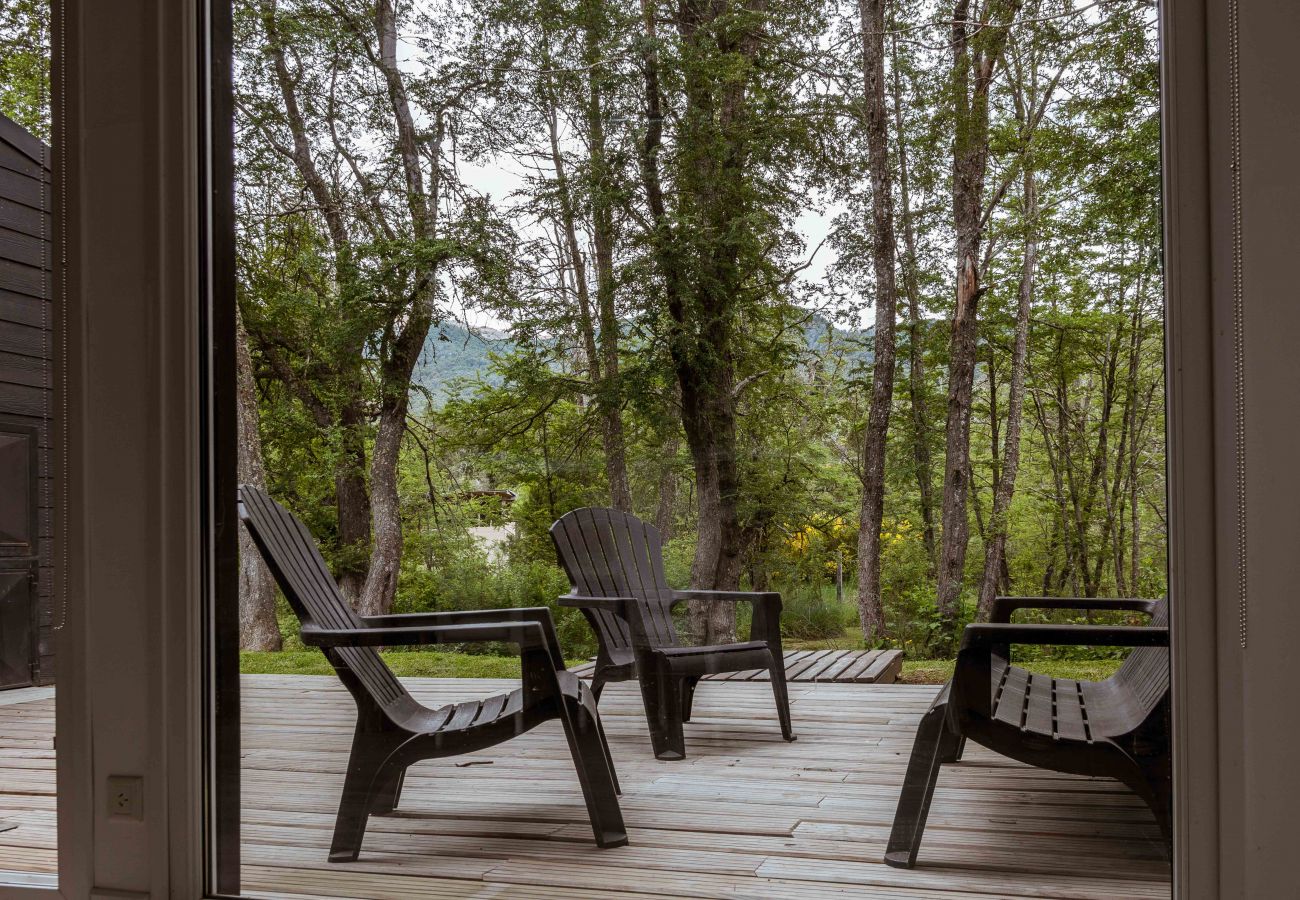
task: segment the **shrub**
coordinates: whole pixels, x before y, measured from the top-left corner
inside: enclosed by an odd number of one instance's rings
[[[855,620],[856,613],[851,603],[837,602],[832,595],[828,597],[817,585],[798,585],[784,592],[781,624],[782,636],[796,640],[820,640],[840,637]]]

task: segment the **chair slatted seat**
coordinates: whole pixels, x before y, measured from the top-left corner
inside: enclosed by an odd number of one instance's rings
[[[598,846],[605,848],[628,843],[618,801],[618,784],[593,694],[564,665],[550,614],[546,608],[510,609],[365,617],[357,615],[342,596],[306,526],[258,488],[243,485],[239,498],[240,517],[301,623],[303,643],[320,648],[352,696],[359,713],[329,856],[331,862],[356,860],[370,815],[391,813],[399,803],[406,770],[414,762],[470,752],[499,744],[550,720],[559,719],[565,731]],[[380,646],[458,644],[491,641],[511,642],[520,648],[522,676],[520,688],[507,693],[430,709],[414,699],[379,656]]]
[[[959,762],[967,739],[1022,762],[1063,772],[1117,778],[1138,793],[1151,809],[1168,843],[1171,826],[1171,769],[1169,713],[1168,601],[1053,598],[996,598],[990,623],[967,626],[953,678],[943,687],[918,728],[884,861],[894,866],[914,866],[941,765]],[[1101,681],[1057,679],[1011,664],[1010,644],[1123,646],[1134,648],[1112,677]],[[1026,608],[1117,610],[1144,613],[1150,617],[1150,626],[1020,625],[1010,623],[1013,612]]]
[[[784,739],[795,740],[790,720],[779,625],[781,597],[773,592],[677,591],[668,584],[662,561],[662,539],[657,529],[632,515],[608,508],[579,508],[559,518],[550,529],[560,562],[571,581],[571,593],[559,599],[562,605],[581,608],[598,639],[598,653],[591,687],[598,700],[606,682],[636,679],[640,684],[655,756],[661,759],[681,759],[685,757],[683,723],[689,721],[696,683],[706,675],[754,670],[769,671]],[[750,641],[702,646],[683,646],[672,617],[673,607],[693,597],[754,604]]]

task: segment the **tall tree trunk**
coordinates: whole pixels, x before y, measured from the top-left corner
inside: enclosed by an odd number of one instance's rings
[[[403,551],[403,529],[397,482],[397,467],[406,423],[411,377],[434,318],[435,263],[427,263],[405,301],[405,320],[386,329],[380,367],[380,403],[379,420],[371,460],[371,493],[374,539],[369,572],[358,610],[364,615],[384,615],[392,610]],[[432,137],[418,133],[397,59],[396,11],[390,0],[378,0],[374,22],[379,51],[375,63],[384,80],[396,130],[396,143],[405,179],[405,198],[415,239],[432,245],[438,235],[439,174],[437,157],[431,167],[430,184],[427,190],[420,160],[421,142],[437,156],[442,146],[446,122],[440,114],[431,125]]]
[[[596,268],[596,309],[593,313],[587,261],[578,236],[578,216],[565,160],[560,146],[558,100],[552,87],[546,86],[546,122],[564,244],[574,278],[574,290],[578,304],[578,323],[590,382],[602,428],[606,480],[612,507],[631,513],[631,501],[618,381],[618,323],[614,305],[613,224],[607,195],[609,175],[605,157],[599,74],[598,22],[591,18],[600,14],[599,0],[588,5],[585,29],[588,58],[592,57],[588,98],[584,108],[591,175],[592,226]],[[543,37],[543,65],[550,68],[550,55]]]
[[[334,469],[339,548],[335,568],[341,592],[354,608],[360,603],[367,578],[371,536],[371,502],[366,479],[365,416],[363,400],[360,395],[361,371],[352,363],[361,359],[363,347],[359,339],[342,349],[339,356],[351,370],[338,379],[345,393],[335,415],[332,404],[323,402],[306,379],[298,377],[290,365],[279,357],[279,341],[258,341],[278,377],[300,398],[321,429],[337,428],[339,446]],[[347,222],[335,192],[315,162],[309,133],[298,98],[298,84],[287,63],[285,38],[280,32],[275,0],[260,0],[258,7],[292,143],[283,150],[295,167],[324,219],[334,254],[334,277],[341,294],[351,291],[355,282],[356,268]]]
[[[903,115],[903,97],[895,37],[893,42],[894,62],[892,74],[897,153],[899,174],[900,210],[905,250],[902,269],[903,292],[907,301],[908,365],[908,390],[912,432],[912,449],[923,530],[923,540],[928,562],[928,574],[932,579],[936,573],[936,537],[934,524],[933,467],[931,449],[931,425],[926,397],[926,371],[923,338],[925,323],[921,313],[918,278],[919,260],[911,207],[909,162]]]
[[[694,466],[698,511],[696,548],[691,571],[691,588],[706,590],[735,590],[739,585],[741,569],[741,533],[738,512],[739,477],[736,456],[736,425],[733,392],[733,380],[729,365],[711,365],[707,360],[693,359],[679,350],[677,367],[682,388],[682,421]],[[712,644],[735,640],[734,605],[711,601],[693,601],[688,608],[690,631],[701,643]],[[725,350],[726,340],[715,337]]]
[[[669,323],[669,350],[680,389],[683,428],[694,465],[699,513],[696,552],[692,567],[692,586],[698,589],[735,589],[739,584],[741,561],[732,310],[745,282],[736,241],[730,239],[744,210],[738,205],[748,179],[747,77],[721,77],[697,63],[686,69],[683,82],[682,138],[677,159],[676,194],[699,220],[689,232],[676,230],[668,220],[658,171],[663,122],[653,6],[642,0],[645,35],[643,58],[648,117],[641,159],[643,180],[653,223],[652,254],[662,278]],[[676,6],[676,25],[680,36],[697,56],[722,52],[752,63],[761,48],[756,24],[725,34],[725,47],[713,42],[712,25],[729,10],[723,5],[692,1]],[[695,638],[711,643],[734,639],[735,621],[733,604],[693,600],[688,611]],[[764,10],[762,0],[751,0],[745,5],[756,23]],[[699,277],[686,279],[682,257],[689,255]],[[679,244],[694,243],[685,254]]]
[[[359,399],[347,402],[339,421],[341,443],[334,473],[335,501],[338,524],[338,553],[334,569],[341,593],[354,609],[359,606],[369,572],[372,533],[370,492],[366,476],[367,462],[364,415]]]
[[[1139,584],[1140,562],[1140,519],[1138,503],[1138,460],[1140,447],[1137,406],[1138,369],[1143,338],[1142,299],[1142,287],[1139,281],[1133,317],[1133,338],[1130,349],[1130,370],[1131,398],[1128,412],[1130,417],[1130,446],[1127,477],[1128,502],[1130,521],[1129,548],[1129,576],[1128,587],[1133,596],[1139,596],[1141,589]]]
[[[239,645],[241,650],[260,651],[278,651],[283,647],[276,615],[276,590],[274,580],[246,529],[239,529]],[[257,396],[247,338],[238,309],[236,341],[237,364],[238,479],[240,483],[265,489],[265,471],[263,461]]]
[[[596,304],[600,322],[599,344],[603,373],[598,385],[597,400],[601,416],[606,472],[612,507],[627,512],[632,512],[632,500],[626,460],[619,353],[620,333],[616,307],[614,260],[613,176],[607,158],[604,122],[602,81],[606,76],[603,60],[604,39],[608,23],[603,0],[587,0],[583,62],[587,65],[588,99],[585,107],[589,156],[590,184],[589,189],[592,217],[592,236],[596,273]]]
[[[884,0],[858,0],[863,46],[863,78],[865,126],[872,191],[872,234],[873,264],[876,290],[873,376],[866,428],[861,453],[862,490],[858,534],[858,610],[864,641],[870,643],[886,633],[880,584],[880,541],[885,489],[886,446],[895,377],[895,326],[897,295],[894,264],[896,250],[885,94],[884,37]]]
[[[980,280],[984,188],[989,152],[989,90],[1005,49],[1010,24],[1019,9],[1020,0],[993,0],[985,13],[985,23],[970,22],[970,0],[956,0],[952,16],[953,94],[955,101],[955,132],[953,146],[953,217],[956,235],[956,301],[951,331],[942,518],[942,534],[936,603],[950,640],[959,607],[969,535],[968,519],[970,424],[977,345],[977,306],[983,290]]]
[[[1001,467],[996,479],[993,505],[985,546],[984,570],[979,593],[978,616],[982,621],[988,618],[999,583],[1004,579],[1006,549],[1010,507],[1014,493],[1020,458],[1020,444],[1027,361],[1027,342],[1037,266],[1037,197],[1032,158],[1027,151],[1024,161],[1023,188],[1023,212],[1025,238],[1007,405],[1007,421]]]
[[[679,439],[675,436],[663,444],[661,454],[663,466],[658,483],[658,500],[654,523],[664,542],[671,538],[674,530],[674,517],[678,486],[678,476],[676,468],[676,460],[679,449]]]

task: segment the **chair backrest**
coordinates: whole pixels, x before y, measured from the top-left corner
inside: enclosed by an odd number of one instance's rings
[[[655,527],[627,513],[607,508],[579,508],[564,515],[552,525],[550,530],[560,561],[577,595],[602,597],[632,597],[645,602],[641,605],[647,636],[654,646],[677,646],[680,642],[669,612],[674,594],[667,582],[662,563],[662,538]],[[599,610],[585,610],[606,651],[631,648],[628,626],[614,614]]]
[[[1116,684],[1124,689],[1134,700],[1144,719],[1170,694],[1170,655],[1167,647],[1140,647],[1132,650],[1113,677]],[[1153,612],[1150,625],[1167,627],[1169,623],[1168,598],[1164,598],[1158,603]]]
[[[259,488],[244,485],[239,488],[239,514],[282,591],[302,624],[312,624],[324,628],[361,628],[365,624],[351,608],[339,590],[306,526]],[[408,695],[380,657],[375,648],[334,648],[326,653],[335,665],[345,667],[374,700],[386,707]]]

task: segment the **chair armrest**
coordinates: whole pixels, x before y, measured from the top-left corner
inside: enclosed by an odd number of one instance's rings
[[[695,599],[719,600],[726,602],[749,602],[753,604],[753,618],[751,622],[751,639],[764,640],[772,647],[774,652],[781,652],[780,635],[780,616],[782,608],[782,595],[778,592],[766,591],[758,592],[708,590],[673,591],[674,603]]]
[[[1127,611],[1140,612],[1151,615],[1159,601],[1139,598],[1074,598],[1052,597],[996,597],[993,602],[990,615],[990,622],[997,623],[1009,622],[1014,611],[1022,609],[1060,609],[1106,611]]]
[[[347,628],[322,628],[313,624],[305,625],[301,631],[302,640],[306,645],[324,648],[403,646],[415,646],[494,642],[498,641],[513,643],[523,648],[549,648],[545,629],[537,622],[512,622],[492,624],[466,624]]]
[[[703,599],[718,600],[730,602],[775,602],[779,604],[781,600],[781,593],[768,591],[762,592],[729,591],[715,590],[680,590],[673,593],[675,601],[694,599]]]
[[[514,621],[539,621],[538,613],[550,614],[546,607],[531,607],[529,608],[512,608],[395,614],[379,616],[362,616],[362,620],[370,627],[415,627],[448,625],[508,623]]]
[[[635,598],[623,597],[599,597],[569,594],[559,596],[557,603],[561,606],[577,608],[584,608],[600,610],[623,616],[627,605],[636,603]]]
[[[976,623],[965,627],[961,649],[1016,644],[1094,646],[1169,646],[1169,632],[1168,627],[1036,624]]]
[[[508,625],[514,623],[535,623],[541,627],[547,648],[558,668],[564,668],[563,658],[550,611],[545,607],[528,607],[479,610],[432,612],[361,617],[367,626],[373,628],[402,628],[461,625]]]

